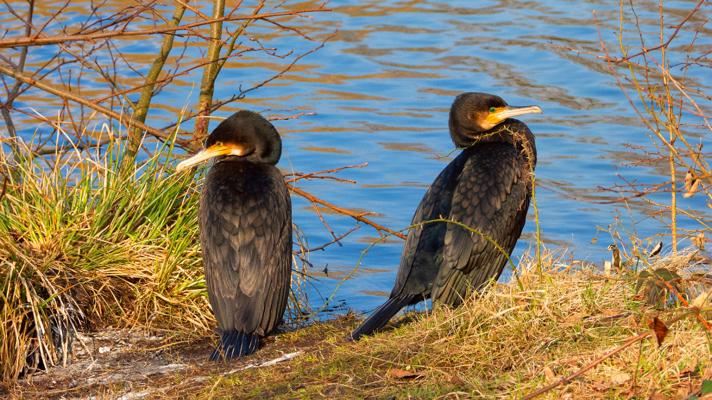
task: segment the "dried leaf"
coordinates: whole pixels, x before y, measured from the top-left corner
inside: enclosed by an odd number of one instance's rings
[[[580,323],[587,317],[588,313],[582,312],[573,312],[568,315],[564,318],[564,322],[568,323],[569,324],[578,324]]]
[[[556,376],[552,370],[547,366],[546,365],[543,369],[543,372],[545,376],[547,382],[551,382],[551,381],[555,380]]]
[[[607,375],[612,385],[621,385],[627,382],[631,379],[631,375],[624,371],[614,370]]]
[[[401,379],[405,380],[410,379],[415,379],[423,377],[423,374],[412,371],[396,368],[392,368],[387,373],[388,377],[395,379]]]
[[[623,310],[616,308],[605,308],[601,310],[600,309],[600,314],[604,316],[605,317],[615,317],[625,315]]]
[[[659,346],[661,345],[665,338],[669,330],[665,324],[659,318],[655,317],[650,321],[649,326],[654,332]]]
[[[695,178],[689,189],[683,194],[683,198],[689,198],[691,197],[698,191],[701,180]]]
[[[692,242],[699,250],[704,251],[705,247],[706,239],[704,232],[700,232],[700,233],[692,238]]]
[[[607,383],[601,382],[594,382],[591,384],[591,388],[592,388],[596,391],[601,392],[605,392],[609,390],[611,386],[610,383],[606,382]]]
[[[681,379],[687,379],[699,376],[699,371],[693,366],[688,366],[679,373],[678,376]]]
[[[658,255],[661,251],[663,248],[663,243],[661,240],[649,253],[648,257],[651,258]]]
[[[687,192],[690,189],[695,176],[693,175],[692,170],[688,170],[685,176],[684,181],[684,187]]]
[[[712,299],[712,289],[709,290],[711,291],[700,293],[690,304],[691,307],[702,308],[704,308],[708,302]]]
[[[648,400],[667,400],[671,398],[659,392],[654,392],[656,393],[651,394]]]
[[[449,377],[448,375],[447,381],[452,384],[459,386],[460,386],[466,383],[458,376],[456,375],[450,375]]]

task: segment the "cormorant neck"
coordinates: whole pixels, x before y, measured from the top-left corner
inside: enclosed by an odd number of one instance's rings
[[[239,162],[255,164],[275,165],[277,163],[270,160],[264,160],[257,157],[252,154],[248,156],[242,156],[228,155],[222,156],[215,158],[215,163],[226,162]]]
[[[535,147],[534,136],[525,124],[518,120],[514,119],[508,119],[488,131],[476,132],[451,132],[451,136],[454,143],[458,148],[467,148],[482,143],[506,143],[514,145],[520,151],[524,154],[527,159],[536,162],[536,151]]]

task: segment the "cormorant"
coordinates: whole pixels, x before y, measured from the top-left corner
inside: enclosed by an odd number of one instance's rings
[[[413,216],[412,225],[406,240],[395,284],[388,300],[361,324],[351,335],[354,340],[381,327],[402,308],[429,298],[436,302],[454,306],[459,305],[471,289],[478,290],[491,279],[498,279],[524,227],[531,194],[533,169],[536,163],[534,136],[525,124],[510,117],[542,111],[538,106],[510,107],[502,98],[490,94],[469,92],[456,97],[450,111],[449,120],[450,135],[455,145],[463,150],[438,176],[425,194]],[[456,224],[445,222],[426,223],[426,221],[445,218],[465,225],[480,233],[475,233]],[[491,242],[496,242],[501,250]]]
[[[212,158],[216,158],[206,177],[200,200],[199,221],[205,276],[210,302],[221,332],[220,344],[209,359],[216,360],[222,357],[228,359],[250,354],[258,349],[261,337],[270,333],[282,320],[290,290],[292,237],[291,200],[281,172],[275,167],[281,155],[281,139],[275,127],[260,115],[249,111],[239,111],[222,122],[207,138],[204,150],[178,164],[177,170],[182,170]]]

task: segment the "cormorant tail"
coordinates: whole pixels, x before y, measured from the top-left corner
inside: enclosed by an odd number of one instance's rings
[[[398,297],[390,298],[370,315],[362,324],[351,333],[351,340],[359,340],[361,336],[370,334],[382,327],[397,313],[404,307],[410,304],[414,298],[413,296],[400,296]]]
[[[257,334],[241,332],[234,330],[223,332],[218,346],[213,352],[210,357],[210,361],[217,361],[224,358],[226,360],[252,354],[259,348],[260,342],[260,338]]]

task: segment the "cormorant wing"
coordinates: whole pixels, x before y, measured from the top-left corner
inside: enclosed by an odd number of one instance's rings
[[[446,223],[439,222],[417,225],[422,222],[441,218],[447,218],[450,213],[451,203],[458,176],[465,161],[465,157],[458,157],[441,171],[423,197],[414,214],[411,225],[416,225],[409,232],[404,246],[399,269],[391,296],[404,295],[418,295],[421,299],[428,296],[433,282],[439,270],[441,249],[446,229]]]
[[[479,233],[473,232],[455,224],[447,224],[444,240],[443,260],[433,286],[432,296],[434,300],[453,305],[458,305],[470,288],[478,289],[490,279],[498,278],[524,226],[530,196],[529,173],[521,155],[514,146],[504,143],[483,143],[465,150],[471,153],[461,172],[453,195],[449,218],[471,228]],[[500,250],[491,242],[499,243]]]
[[[202,196],[208,203],[212,199],[222,199],[205,205],[208,211],[200,218],[206,218],[202,225],[206,231],[202,236],[206,277],[210,301],[222,330],[235,329],[239,331],[254,332],[263,335],[276,326],[281,320],[287,300],[291,274],[291,202],[281,174],[275,167],[274,172],[266,182],[253,182],[240,190],[241,196],[236,196],[233,185],[221,183],[205,188],[213,193]]]

